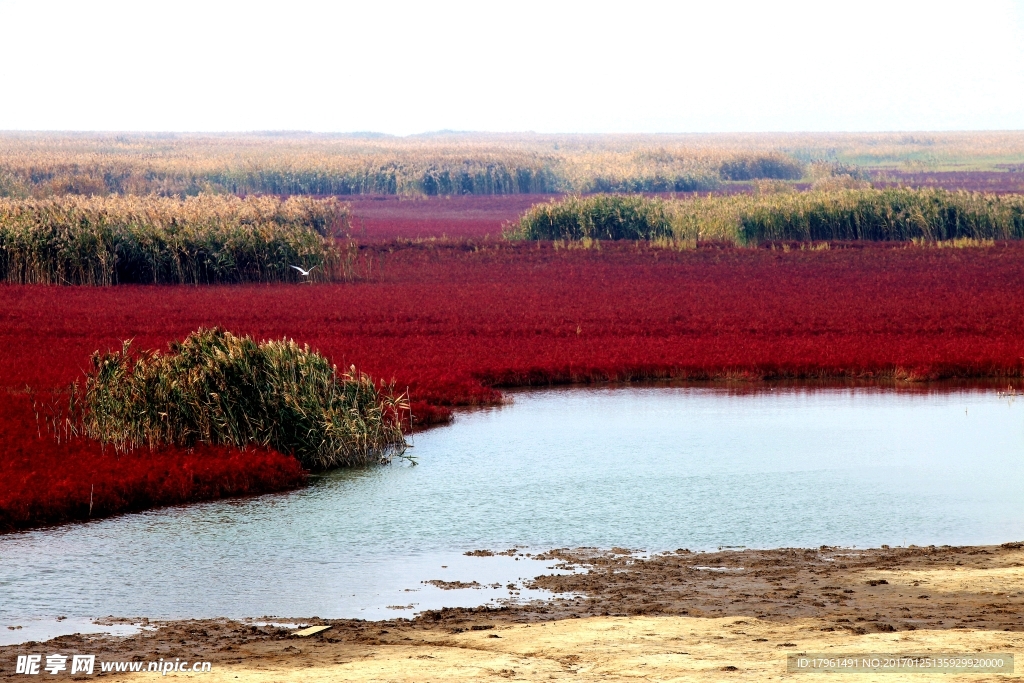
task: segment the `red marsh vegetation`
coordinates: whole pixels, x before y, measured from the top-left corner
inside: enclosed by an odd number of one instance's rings
[[[452,407],[497,402],[500,388],[553,383],[648,379],[883,378],[919,380],[958,377],[1020,378],[1024,369],[1024,244],[963,248],[865,244],[816,250],[700,246],[697,250],[677,251],[632,243],[601,243],[598,249],[555,248],[555,244],[465,241],[385,242],[366,248],[385,264],[372,278],[343,284],[292,285],[63,287],[7,285],[0,287],[0,482],[0,525],[10,527],[87,516],[90,492],[93,498],[92,516],[163,504],[295,486],[303,475],[293,459],[259,450],[241,454],[213,449],[148,451],[120,457],[93,444],[57,444],[36,421],[26,386],[42,396],[81,377],[94,351],[120,348],[121,341],[133,337],[136,348],[161,348],[199,328],[215,326],[264,339],[290,337],[319,351],[343,369],[350,365],[410,392],[414,414],[422,424],[447,419]]]
[[[389,195],[352,195],[339,198],[350,208],[350,234],[361,242],[377,242],[403,238],[426,238],[481,239],[488,235],[494,238],[500,237],[503,225],[516,220],[535,204],[546,202],[561,195],[536,195],[469,195],[446,197],[412,197]],[[872,184],[876,187],[934,187],[952,191],[961,190],[1001,194],[1024,193],[1024,172],[1009,170],[1005,171],[907,172],[884,170],[870,173]],[[756,187],[751,182],[733,182],[716,187],[714,194],[752,193]],[[704,193],[644,193],[649,196],[674,197],[682,198]],[[810,183],[795,183],[795,188],[808,189]]]
[[[43,524],[103,517],[118,513],[176,504],[295,488],[305,482],[306,474],[295,458],[272,451],[252,449],[240,450],[217,446],[200,446],[194,449],[168,448],[121,453],[90,440],[78,439],[59,444],[35,419],[32,396],[4,391],[0,398],[0,531]]]
[[[470,195],[447,197],[406,197],[391,195],[364,196],[355,195],[341,198],[350,209],[349,223],[352,236],[361,242],[390,240],[396,238],[483,238],[486,234],[496,238],[500,237],[503,224],[514,220],[536,203],[546,201],[558,195]]]
[[[934,187],[953,191],[958,190],[999,194],[1024,193],[1024,170],[1019,165],[1000,171],[915,171],[885,170],[874,171],[870,174],[873,185],[878,188],[902,186],[907,187]]]

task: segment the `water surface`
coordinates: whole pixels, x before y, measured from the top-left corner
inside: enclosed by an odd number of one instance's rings
[[[742,394],[714,388],[618,388],[517,393],[509,407],[460,414],[454,424],[414,436],[416,466],[404,464],[332,473],[302,491],[168,509],[0,537],[0,638],[6,626],[31,617],[258,617],[263,615],[379,618],[444,605],[474,605],[497,599],[537,597],[522,589],[522,579],[544,573],[551,564],[520,557],[465,557],[465,550],[521,547],[522,553],[577,546],[622,546],[648,550],[837,545],[980,544],[1024,540],[1024,403],[990,392],[901,393],[878,389],[770,390]],[[445,591],[421,582],[429,579],[477,581],[481,588]]]

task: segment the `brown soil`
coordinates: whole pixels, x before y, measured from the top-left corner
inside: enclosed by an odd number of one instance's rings
[[[536,578],[536,585],[557,592],[550,602],[503,608],[448,609],[423,613],[414,619],[376,622],[309,619],[301,623],[333,625],[329,631],[305,639],[295,637],[290,629],[220,620],[166,622],[158,630],[131,637],[69,636],[39,644],[0,647],[0,680],[25,679],[12,673],[16,654],[93,653],[100,660],[184,659],[213,662],[212,674],[186,674],[205,680],[313,681],[320,680],[468,681],[501,678],[520,680],[598,679],[717,680],[726,677],[750,680],[785,678],[785,654],[795,652],[1009,652],[1024,655],[1024,550],[1021,543],[995,547],[942,547],[857,550],[835,548],[699,553],[680,551],[641,559],[618,548],[608,552],[559,550],[546,556],[589,572]],[[132,674],[106,675],[105,680],[129,680]]]

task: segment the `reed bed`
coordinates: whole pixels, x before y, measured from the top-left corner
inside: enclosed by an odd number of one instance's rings
[[[506,237],[510,239],[573,240],[655,239],[672,235],[672,224],[667,202],[638,195],[595,195],[590,197],[571,196],[563,200],[555,200],[532,207],[514,224],[507,229]]]
[[[674,204],[673,229],[676,236],[700,239],[726,239],[745,244],[787,240],[806,241],[946,241],[966,238],[976,240],[1006,240],[1024,238],[1024,196],[955,192],[930,188],[917,189],[895,188],[880,190],[865,187],[803,192],[777,192],[752,195],[695,199]]]
[[[1024,131],[955,133],[841,133],[642,135],[433,134],[415,136],[300,134],[231,134],[56,133],[0,132],[0,196],[21,197],[72,194],[196,195],[200,193],[342,195],[365,194],[422,195],[706,191],[734,181],[768,178],[792,180],[812,164],[827,163],[880,172],[1010,170],[1024,168]]]
[[[0,196],[24,197],[69,194],[119,194],[181,196],[208,193],[301,195],[432,195],[625,192],[676,192],[710,190],[733,178],[790,178],[799,176],[804,162],[772,144],[712,144],[698,137],[649,136],[437,135],[407,137],[315,135],[192,135],[7,133],[0,135]]]
[[[728,159],[722,163],[720,169],[720,176],[726,180],[742,181],[760,179],[799,180],[804,176],[805,170],[804,165],[795,159],[779,154],[747,154]]]
[[[169,354],[133,352],[129,341],[117,352],[92,355],[92,367],[83,384],[73,385],[67,429],[127,450],[144,446],[151,448],[166,445],[191,446],[198,443],[242,447],[257,445],[295,456],[306,469],[316,470],[389,461],[406,449],[401,423],[409,405],[406,397],[380,390],[372,379],[354,369],[340,375],[326,358],[290,340],[260,342],[215,328],[202,329],[171,345]]]
[[[718,241],[740,244],[756,244],[773,241],[898,241],[937,242],[1010,240],[1024,238],[1024,195],[1000,195],[927,189],[894,188],[879,190],[866,187],[834,185],[806,192],[780,191],[778,186],[752,195],[709,196],[669,201],[648,197],[605,195],[578,197],[536,205],[505,230],[508,239],[578,240],[585,238],[615,239],[670,240],[675,242]]]
[[[303,278],[293,265],[313,270],[313,279],[326,279],[343,259],[332,237],[347,224],[347,208],[333,199],[254,197],[244,198],[201,195],[184,199],[157,197],[69,196],[41,199],[0,200],[0,281],[15,283],[111,285],[121,283],[154,283],[181,284],[296,281]]]

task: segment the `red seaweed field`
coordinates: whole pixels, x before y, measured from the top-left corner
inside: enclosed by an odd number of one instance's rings
[[[518,194],[514,195],[474,195],[429,197],[410,197],[391,195],[348,195],[338,198],[351,208],[351,235],[361,242],[376,242],[399,238],[426,238],[481,239],[488,235],[493,239],[500,237],[502,225],[515,220],[534,204],[556,198],[561,195]],[[870,174],[875,187],[936,187],[952,191],[961,190],[999,194],[1024,192],[1024,173],[1016,167],[998,171],[949,171],[909,172],[890,169],[874,171]],[[746,182],[730,182],[718,188],[716,194],[746,193],[754,191],[753,184]],[[686,197],[690,193],[662,193],[662,197]],[[810,186],[806,181],[795,186],[805,190]]]
[[[448,197],[405,197],[392,195],[374,196],[352,196],[340,197],[351,209],[351,235],[361,242],[386,240],[396,238],[482,238],[487,235],[498,239],[504,223],[513,221],[533,205],[556,196],[555,195],[471,195]]]
[[[98,518],[122,512],[225,497],[290,489],[302,484],[307,477],[296,459],[272,451],[251,449],[243,451],[221,447],[201,446],[191,450],[169,448],[124,454],[83,439],[59,444],[44,431],[40,433],[35,422],[32,403],[27,396],[4,394],[0,402],[0,530],[78,519]]]
[[[10,528],[222,496],[288,488],[300,484],[304,474],[293,459],[266,451],[235,452],[210,448],[121,454],[86,443],[57,444],[35,417],[28,389],[40,397],[81,377],[93,350],[116,348],[128,337],[140,348],[160,348],[205,325],[263,338],[291,337],[322,352],[342,368],[352,365],[411,394],[414,416],[421,424],[445,420],[453,407],[499,402],[500,388],[555,383],[653,379],[731,380],[849,378],[922,381],[949,378],[1000,378],[1016,384],[1024,368],[1024,244],[959,249],[889,245],[834,245],[828,250],[726,248],[708,244],[691,251],[662,250],[632,243],[602,243],[599,249],[555,249],[552,244],[461,240],[417,243],[382,241],[363,249],[382,265],[371,278],[329,285],[157,286],[80,287],[0,286],[0,526]]]
[[[880,188],[897,186],[914,187],[935,187],[952,191],[961,190],[976,192],[1003,194],[1024,192],[1024,174],[1018,166],[998,171],[924,171],[914,172],[891,170],[880,170],[871,173],[873,185]]]

